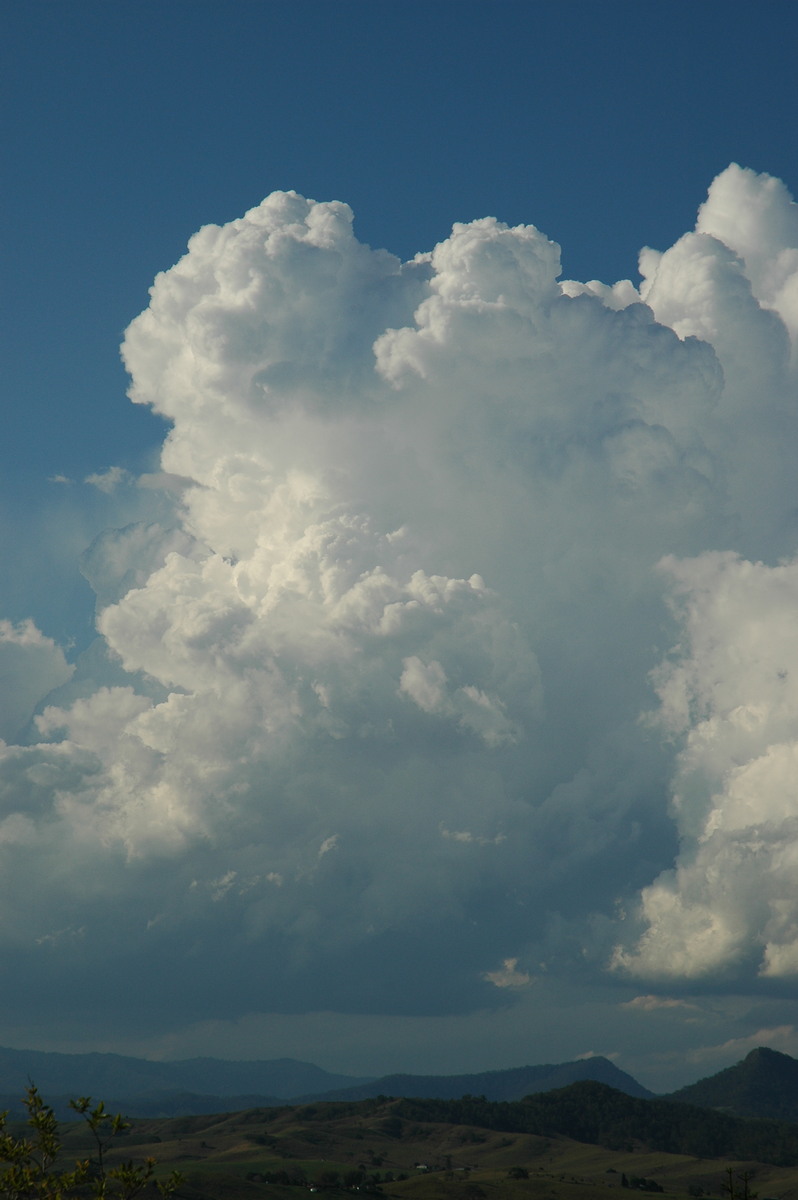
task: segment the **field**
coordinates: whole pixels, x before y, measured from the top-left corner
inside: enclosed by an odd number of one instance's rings
[[[733,1200],[745,1200],[745,1177],[750,1199],[798,1200],[798,1167],[777,1167],[755,1162],[733,1162],[656,1153],[634,1145],[613,1151],[567,1139],[503,1133],[470,1126],[412,1122],[395,1115],[396,1102],[386,1100],[348,1105],[316,1105],[164,1120],[137,1120],[110,1150],[109,1161],[153,1156],[163,1174],[177,1168],[186,1179],[179,1194],[189,1200],[255,1200],[259,1197],[294,1200],[314,1189],[327,1197],[371,1193],[398,1200],[591,1200],[617,1190],[625,1197],[632,1191],[662,1192],[679,1200],[692,1200],[698,1196],[730,1199],[728,1169],[732,1167]],[[64,1149],[74,1155],[89,1151],[81,1131],[68,1132]]]

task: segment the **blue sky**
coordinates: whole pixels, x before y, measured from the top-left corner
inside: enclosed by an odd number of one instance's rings
[[[240,3],[229,8],[210,2],[36,3],[3,5],[4,158],[10,169],[4,204],[7,231],[4,272],[11,288],[7,357],[15,425],[10,470],[16,474],[41,461],[45,473],[85,474],[128,453],[144,453],[161,435],[140,412],[118,402],[125,385],[116,350],[124,328],[143,305],[154,275],[177,260],[195,229],[239,215],[276,188],[293,188],[318,200],[343,199],[354,208],[359,238],[406,257],[445,238],[453,222],[491,214],[510,224],[532,221],[563,246],[565,273],[581,279],[631,276],[641,245],[668,246],[687,228],[710,179],[732,161],[788,179],[794,169],[793,119],[796,107],[793,5],[724,3],[396,3]],[[42,344],[44,307],[50,336]]]
[[[296,1054],[342,1070],[475,1069],[602,1052],[663,1087],[733,1060],[763,1028],[777,1047],[798,1051],[790,965],[788,839],[772,746],[792,746],[788,716],[752,679],[773,650],[760,646],[744,679],[727,664],[730,697],[709,699],[711,628],[726,621],[729,646],[790,579],[768,575],[796,552],[791,510],[792,369],[786,354],[794,209],[768,176],[795,190],[796,10],[792,3],[470,2],[39,2],[2,5],[4,304],[0,619],[6,622],[9,837],[23,837],[34,873],[52,872],[55,844],[70,845],[35,920],[9,919],[4,954],[75,1001],[61,1017],[15,990],[0,1014],[0,1042],[161,1053]],[[205,291],[210,279],[262,277],[248,234],[198,246],[126,337],[138,404],[129,403],[119,343],[200,227],[233,223],[278,189],[310,198],[351,205],[357,242],[404,259],[449,246],[410,270],[351,247],[333,210],[272,206],[246,228],[322,228],[350,267],[335,283],[287,252],[263,275],[258,337],[280,340],[246,385],[283,398],[261,431],[243,397],[244,300]],[[164,988],[169,1005],[139,1002],[133,1036],[84,1018],[81,988],[112,937],[76,882],[85,867],[84,815],[106,822],[96,896],[127,932],[106,986],[116,1000],[127,955],[147,990],[181,943],[196,946]],[[707,883],[743,839],[746,780],[770,771],[771,869],[780,879],[765,913],[741,900],[733,913]],[[532,315],[529,283],[550,298],[556,269],[546,237],[561,245],[563,279],[639,285],[638,251],[653,246],[640,293],[567,288],[551,325]],[[755,695],[771,724],[745,760],[723,740],[702,763],[697,747]],[[366,617],[380,571],[392,611],[426,611],[430,624],[377,653]],[[223,712],[234,715],[200,783],[168,748],[218,726]],[[349,587],[311,619],[307,561]],[[305,654],[322,632],[372,665],[347,676],[340,661]],[[511,326],[484,314],[517,292],[518,320],[531,323],[522,354]],[[448,243],[453,225],[487,218],[543,232],[509,239],[484,222]],[[86,755],[48,792],[41,781],[70,744]],[[722,176],[699,232],[715,242],[682,243],[715,177]],[[68,836],[32,832],[42,805],[69,825]],[[209,563],[232,562],[239,615]],[[406,877],[377,853],[395,837],[407,856]],[[708,976],[695,968],[703,935],[721,948]],[[276,962],[281,987],[243,970],[252,959]],[[188,696],[197,700],[189,730],[166,729]],[[394,732],[365,745],[370,706]],[[523,423],[521,395],[540,403],[540,427]],[[208,683],[199,646],[228,683]],[[539,846],[554,866],[536,891]],[[619,911],[637,914],[636,933],[619,933]],[[761,578],[715,554],[763,564]],[[592,466],[574,467],[575,445],[590,447]],[[483,316],[472,328],[463,314],[479,295]],[[272,590],[292,578],[293,608]],[[385,419],[367,418],[378,385]],[[597,481],[601,454],[618,490]],[[169,552],[180,580],[157,573]],[[353,972],[367,968],[369,988],[352,988]],[[659,324],[639,324],[642,297]],[[224,957],[229,988],[208,965]],[[195,376],[179,355],[191,343]]]

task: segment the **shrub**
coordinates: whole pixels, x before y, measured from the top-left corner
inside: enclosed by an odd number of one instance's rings
[[[173,1196],[183,1178],[175,1171],[165,1180],[155,1179],[155,1159],[149,1158],[137,1164],[131,1160],[112,1167],[106,1166],[105,1155],[111,1140],[130,1127],[120,1115],[106,1112],[103,1101],[94,1106],[90,1097],[70,1101],[70,1105],[85,1121],[95,1141],[95,1156],[65,1166],[61,1161],[61,1140],[59,1126],[51,1106],[46,1104],[35,1086],[30,1085],[23,1102],[28,1114],[27,1125],[32,1129],[32,1137],[16,1136],[7,1127],[7,1112],[0,1114],[0,1173],[0,1195],[8,1200],[65,1200],[69,1197],[95,1196],[100,1200],[130,1200],[150,1185],[156,1187],[164,1200]]]

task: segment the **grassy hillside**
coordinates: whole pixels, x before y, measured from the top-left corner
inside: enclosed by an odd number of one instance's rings
[[[411,1119],[456,1122],[509,1131],[534,1133],[545,1136],[566,1136],[616,1149],[638,1142],[656,1150],[707,1157],[730,1156],[754,1158],[776,1164],[798,1164],[798,1126],[772,1121],[746,1121],[708,1110],[662,1100],[640,1100],[598,1083],[582,1082],[547,1094],[530,1096],[518,1103],[491,1104],[478,1097],[465,1097],[458,1101],[400,1100],[397,1112]]]
[[[715,1160],[692,1153],[667,1153],[640,1136],[641,1126],[626,1125],[624,1142],[609,1148],[559,1134],[486,1127],[483,1115],[477,1121],[436,1119],[432,1101],[375,1100],[348,1104],[318,1104],[163,1120],[136,1121],[111,1153],[114,1158],[156,1157],[160,1170],[180,1169],[186,1181],[179,1194],[186,1200],[252,1200],[296,1200],[314,1186],[328,1199],[358,1192],[403,1200],[520,1200],[531,1196],[544,1200],[610,1200],[614,1189],[623,1200],[645,1180],[647,1192],[662,1191],[676,1200],[722,1196],[726,1167],[733,1166],[734,1178],[745,1173],[760,1199],[798,1200],[798,1152],[790,1164],[765,1163],[752,1156],[723,1153]],[[546,1118],[552,1131],[579,1100],[578,1089],[602,1085],[577,1085],[554,1094]],[[487,1105],[498,1110],[528,1108],[530,1118],[545,1097],[535,1097],[521,1105]],[[616,1092],[593,1097],[617,1113]],[[76,1155],[81,1149],[80,1134],[72,1133],[69,1149]],[[677,1109],[687,1119],[689,1108],[655,1102],[656,1107]],[[622,1101],[645,1105],[653,1103],[622,1097]]]

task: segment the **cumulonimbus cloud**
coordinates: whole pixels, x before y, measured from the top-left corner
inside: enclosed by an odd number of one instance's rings
[[[355,240],[348,207],[279,192],[230,225],[201,229],[182,260],[155,280],[148,309],[130,325],[123,347],[133,398],[171,422],[160,460],[164,478],[177,479],[172,519],[105,533],[86,556],[104,649],[37,713],[34,736],[4,749],[0,852],[7,855],[2,944],[35,959],[55,931],[77,930],[87,965],[105,952],[111,930],[127,929],[146,988],[148,964],[178,959],[202,987],[201,1016],[217,1014],[221,946],[246,1004],[302,1006],[312,986],[317,1007],[362,1003],[347,962],[369,960],[372,1009],[428,1007],[430,966],[471,979],[461,1003],[487,1003],[489,968],[503,958],[524,979],[528,960],[605,962],[615,940],[617,966],[650,977],[755,969],[774,976],[798,970],[792,861],[798,858],[798,801],[788,787],[797,731],[792,715],[794,577],[798,499],[794,337],[798,324],[798,218],[780,182],[733,166],[714,182],[695,229],[664,254],[642,253],[643,285],[559,282],[559,249],[532,225],[509,228],[490,218],[456,226],[444,243],[404,264]],[[13,899],[27,872],[46,882],[22,912]],[[670,743],[647,720],[658,693]],[[627,935],[613,916],[620,895],[631,913]],[[65,682],[54,647],[46,686]]]

